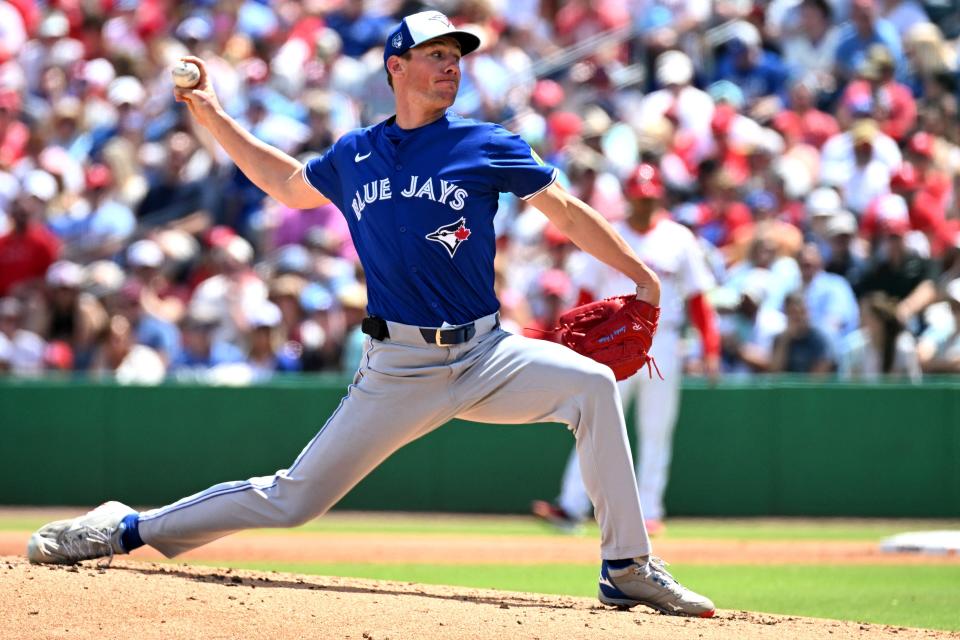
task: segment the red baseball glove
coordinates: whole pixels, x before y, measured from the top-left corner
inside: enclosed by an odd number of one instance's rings
[[[660,308],[638,299],[633,294],[604,299],[576,307],[560,316],[555,333],[557,341],[575,351],[610,367],[618,380],[626,379],[645,366],[649,366],[652,361],[648,354],[658,325]]]

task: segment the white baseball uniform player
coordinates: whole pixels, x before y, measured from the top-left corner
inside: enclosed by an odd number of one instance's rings
[[[716,285],[701,248],[691,231],[670,219],[665,212],[654,205],[663,194],[656,169],[650,165],[641,165],[626,183],[625,191],[632,200],[651,200],[644,211],[637,211],[614,226],[631,247],[660,277],[662,294],[660,323],[650,352],[664,378],[646,375],[642,372],[618,383],[625,410],[633,403],[640,452],[636,459],[636,469],[641,501],[649,532],[654,533],[661,527],[664,514],[663,498],[666,488],[672,451],[672,438],[678,413],[682,367],[681,332],[690,306],[691,319],[708,337],[704,342],[709,357],[718,358],[719,346],[712,312],[702,295]],[[571,258],[568,268],[575,284],[590,297],[597,299],[619,295],[630,290],[631,283],[627,278],[580,251]],[[575,449],[568,460],[557,505],[571,520],[578,521],[590,516],[592,505],[583,484],[578,456]]]

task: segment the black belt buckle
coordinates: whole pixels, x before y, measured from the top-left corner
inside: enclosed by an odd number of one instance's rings
[[[440,346],[450,346],[464,343],[473,338],[476,333],[476,328],[474,323],[450,328],[420,328],[420,332],[426,342]]]
[[[362,332],[374,339],[381,341],[389,337],[388,325],[384,319],[372,316],[367,316],[362,321],[361,328]]]

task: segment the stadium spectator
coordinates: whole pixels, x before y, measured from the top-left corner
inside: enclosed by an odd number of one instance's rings
[[[812,324],[829,339],[832,355],[838,353],[843,338],[859,326],[859,309],[850,283],[841,276],[824,271],[822,256],[816,244],[809,243],[802,248],[797,260],[801,276],[801,292]]]
[[[842,124],[849,125],[858,109],[870,107],[872,116],[877,122],[881,131],[899,143],[905,142],[906,136],[913,130],[917,116],[917,106],[909,87],[894,80],[894,60],[888,49],[881,44],[873,44],[868,50],[866,59],[858,70],[859,78],[847,85],[842,96],[838,114],[838,118]]]
[[[904,204],[901,214],[884,219],[880,226],[880,233],[875,244],[875,253],[870,263],[866,268],[855,290],[858,298],[863,298],[872,292],[881,292],[893,299],[902,301],[919,288],[933,281],[936,276],[936,267],[933,262],[908,246],[906,237],[909,232],[909,224]],[[900,317],[905,321],[912,313],[901,310]]]
[[[866,59],[869,47],[874,44],[882,44],[889,51],[898,72],[902,72],[902,50],[900,38],[894,25],[879,15],[878,0],[853,0],[851,8],[850,20],[842,26],[840,41],[837,48],[835,71],[842,84],[853,78],[857,69],[859,69]]]
[[[26,175],[18,188],[19,192],[10,202],[10,216],[12,227],[6,235],[0,235],[0,296],[9,295],[25,287],[37,288],[49,267],[58,257],[60,250],[60,243],[44,224],[47,204],[57,193],[56,181],[51,175],[41,170],[33,170]]]
[[[19,119],[22,105],[19,93],[11,87],[0,87],[0,170],[6,171],[13,167],[25,155],[30,136],[30,131],[26,124]],[[5,32],[4,36],[10,36],[9,32]]]
[[[299,350],[285,341],[281,326],[281,312],[279,307],[268,301],[264,301],[261,305],[253,309],[248,320],[249,327],[247,361],[254,383],[268,380],[277,372],[293,372],[300,371]]]
[[[762,47],[761,36],[755,25],[742,20],[731,24],[729,31],[729,39],[717,61],[715,80],[727,80],[739,86],[743,92],[748,112],[772,114],[777,112],[785,97],[787,70],[779,55]]]
[[[165,377],[166,367],[159,355],[151,348],[135,342],[132,326],[125,317],[117,315],[110,318],[107,328],[103,333],[90,368],[91,373],[98,377],[109,377],[121,384],[132,384],[147,385],[160,383]]]
[[[48,268],[46,276],[45,304],[41,306],[43,317],[37,319],[43,336],[48,341],[63,341],[71,347],[77,367],[83,370],[90,361],[97,337],[106,325],[106,313],[95,297],[81,290],[84,277],[82,266],[68,261],[58,261]]]
[[[24,313],[24,306],[18,299],[11,297],[0,298],[0,347],[5,351],[6,365],[9,371],[15,376],[38,376],[43,369],[43,354],[46,347],[45,342],[39,335],[23,327]]]
[[[884,293],[877,290],[864,298],[861,310],[862,327],[846,337],[839,359],[839,374],[841,378],[861,380],[876,380],[882,377],[904,377],[916,382],[922,377],[915,338],[905,328],[898,318],[896,301]]]
[[[797,26],[784,34],[782,47],[784,62],[792,77],[798,78],[808,74],[815,85],[820,87],[826,94],[836,91],[836,80],[833,74],[836,57],[836,52],[841,36],[840,28],[834,23],[834,9],[827,0],[804,0],[799,3],[796,22]]]
[[[785,138],[788,148],[798,144],[807,144],[820,149],[828,139],[840,132],[836,118],[816,108],[817,89],[821,86],[811,74],[795,78],[789,85],[788,100],[789,109],[782,111],[774,116],[771,125],[777,131]]]
[[[839,211],[826,222],[824,230],[824,236],[829,244],[829,258],[826,262],[824,270],[829,273],[837,274],[845,279],[856,291],[867,267],[866,256],[861,253],[862,245],[857,237],[858,228],[856,218],[850,211]]]
[[[690,135],[702,147],[711,134],[710,128],[714,107],[713,101],[707,93],[693,86],[694,68],[691,59],[681,51],[671,50],[663,53],[656,59],[655,72],[657,83],[661,88],[646,95],[640,103],[635,122],[643,123],[666,117],[675,123],[678,132]]]
[[[960,277],[949,282],[945,288],[945,292],[950,313],[950,321],[938,326],[931,326],[921,337],[918,344],[918,355],[920,363],[924,372],[940,374],[947,373],[960,373]]]
[[[190,305],[180,327],[182,338],[182,347],[171,364],[170,369],[175,378],[179,380],[203,382],[209,380],[213,370],[220,366],[241,364],[245,362],[245,355],[241,348],[231,343],[215,337],[215,332],[220,322],[220,311],[205,301],[194,301]]]
[[[739,293],[726,288],[723,293],[729,295],[729,299],[713,299],[719,315],[719,326],[721,337],[722,372],[739,375],[770,371],[773,341],[785,328],[786,320],[782,312],[764,305],[770,287],[772,276],[769,270],[755,267],[745,278]]]
[[[94,164],[86,167],[84,181],[85,190],[79,202],[69,215],[62,215],[47,221],[50,227],[64,244],[63,257],[82,263],[87,263],[100,259],[109,259],[121,254],[125,244],[132,236],[136,227],[136,220],[131,208],[118,199],[114,188],[112,172],[108,166],[101,164]]]
[[[208,278],[199,284],[192,295],[191,304],[196,303],[217,311],[216,337],[218,341],[228,342],[238,346],[240,342],[240,335],[247,330],[246,318],[249,310],[257,306],[268,297],[268,287],[251,267],[254,256],[254,249],[246,240],[239,236],[232,236],[223,246],[214,249],[214,264],[219,273]]]
[[[830,340],[817,325],[812,323],[803,294],[795,292],[788,295],[784,301],[784,312],[786,319],[786,327],[773,341],[772,354],[770,360],[770,372],[777,373],[807,374],[824,375],[832,371],[834,365]]]

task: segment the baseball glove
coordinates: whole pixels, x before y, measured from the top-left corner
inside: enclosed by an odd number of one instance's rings
[[[638,299],[632,294],[605,299],[575,307],[560,316],[555,332],[557,341],[575,351],[610,367],[618,380],[626,379],[645,366],[655,365],[648,354],[658,325],[660,308]]]

